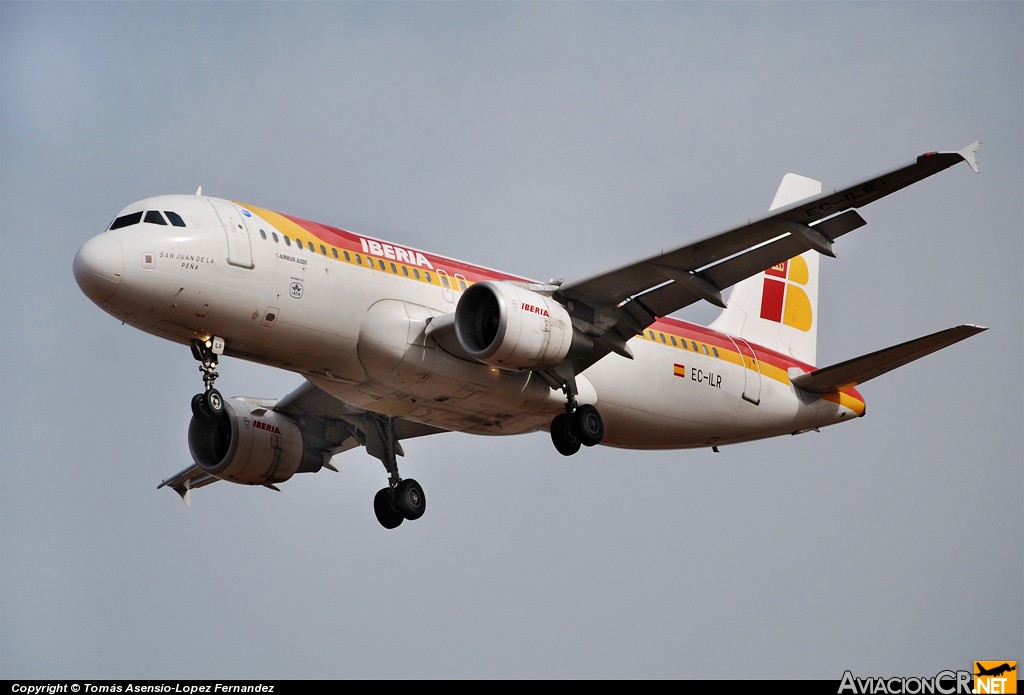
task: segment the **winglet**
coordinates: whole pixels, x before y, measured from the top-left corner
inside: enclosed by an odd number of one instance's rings
[[[976,174],[980,172],[976,157],[977,152],[982,141],[975,141],[970,145],[959,151],[958,153],[970,166]]]
[[[174,489],[180,496],[187,508],[191,508],[191,488],[189,479],[185,479],[182,485],[175,487]]]

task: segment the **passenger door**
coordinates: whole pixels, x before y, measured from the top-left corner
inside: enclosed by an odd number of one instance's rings
[[[209,199],[223,226],[227,237],[228,264],[248,269],[254,268],[250,239],[244,217],[237,206],[227,201],[213,199]]]

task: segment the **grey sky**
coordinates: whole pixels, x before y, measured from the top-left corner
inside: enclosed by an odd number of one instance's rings
[[[0,676],[7,678],[745,678],[929,675],[976,660],[1024,658],[1024,451],[1021,356],[1024,339],[1024,3],[36,3],[0,2],[0,348]],[[189,350],[119,324],[80,294],[70,271],[75,251],[129,201],[195,188],[540,279],[589,273],[763,214],[783,174],[793,170],[836,187],[938,149],[958,149],[981,138],[980,177],[959,166],[863,210],[869,226],[837,242],[838,260],[823,260],[819,359],[826,364],[966,321],[991,330],[864,386],[868,417],[818,433],[708,451],[635,452],[598,448],[564,460],[543,433],[503,439],[448,435],[408,442],[400,470],[423,483],[430,505],[424,519],[388,533],[374,519],[371,497],[386,481],[381,464],[358,449],[335,459],[342,472],[298,476],[276,493],[222,483],[197,492],[191,511],[157,482],[187,465],[188,400],[202,385]],[[301,382],[295,375],[226,359],[217,385],[226,395],[281,396]],[[713,308],[697,307],[683,318],[710,321]]]

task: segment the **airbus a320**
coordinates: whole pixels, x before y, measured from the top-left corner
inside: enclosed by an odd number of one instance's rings
[[[558,453],[568,456],[595,445],[637,449],[707,448],[814,430],[866,414],[858,384],[986,329],[965,324],[829,366],[817,367],[819,256],[833,256],[836,239],[864,225],[859,208],[964,161],[977,173],[977,142],[957,152],[930,152],[882,174],[827,193],[817,180],[786,174],[767,215],[726,231],[584,277],[541,282],[240,202],[201,195],[161,195],[131,203],[116,215],[107,230],[85,242],[73,261],[74,276],[85,295],[117,320],[188,347],[199,364],[204,388],[192,397],[188,441],[194,464],[161,482],[191,504],[191,491],[219,481],[276,488],[295,474],[331,469],[334,456],[361,445],[384,464],[388,480],[372,503],[379,523],[388,529],[423,516],[427,498],[416,480],[400,477],[397,462],[404,439],[453,431],[490,435],[510,435],[547,430]],[[214,387],[222,354],[288,370],[305,380],[281,399],[226,398]],[[708,327],[671,316],[696,302],[711,302],[722,310]]]

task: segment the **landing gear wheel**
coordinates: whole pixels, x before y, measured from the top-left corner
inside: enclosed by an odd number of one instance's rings
[[[568,413],[564,413],[555,417],[552,421],[550,431],[552,441],[557,451],[565,456],[570,456],[578,452],[581,447],[582,442],[572,416]]]
[[[572,415],[573,424],[582,445],[589,447],[599,444],[603,440],[604,430],[603,420],[597,408],[592,405],[586,404],[578,407]]]
[[[206,419],[213,420],[218,419],[224,411],[224,403],[223,398],[219,391],[211,388],[203,394],[203,403],[208,414]]]
[[[198,420],[205,420],[209,419],[209,412],[208,412],[205,400],[205,394],[201,393],[194,395],[191,401],[191,409],[194,417]]]
[[[395,487],[393,504],[395,509],[405,518],[411,521],[418,519],[424,514],[426,505],[425,495],[420,485],[414,479],[404,479]]]
[[[404,516],[394,507],[394,491],[390,487],[379,490],[374,499],[374,511],[379,522],[385,529],[392,529],[397,527],[404,521]]]

